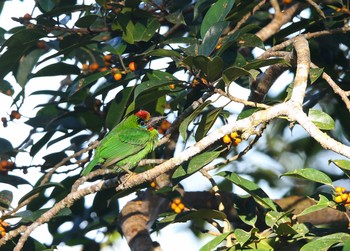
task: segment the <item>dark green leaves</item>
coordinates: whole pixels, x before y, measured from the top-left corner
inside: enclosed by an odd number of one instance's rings
[[[78,75],[82,72],[81,71],[76,65],[67,64],[62,62],[54,64],[51,64],[41,69],[37,72],[30,76],[33,78],[36,77],[50,76],[67,75]]]
[[[218,0],[217,2],[212,5],[206,14],[203,20],[201,27],[200,34],[201,32],[201,37],[204,38],[208,30],[216,23],[224,20],[227,15],[230,11],[235,1],[231,0]]]

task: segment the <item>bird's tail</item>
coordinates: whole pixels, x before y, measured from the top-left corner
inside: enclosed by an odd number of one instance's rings
[[[81,176],[85,176],[89,174],[96,165],[100,164],[100,160],[98,159],[93,159],[82,171]]]

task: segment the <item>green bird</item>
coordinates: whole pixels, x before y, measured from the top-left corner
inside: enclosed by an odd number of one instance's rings
[[[165,117],[155,117],[151,118],[150,113],[144,110],[140,110],[135,114],[131,115],[122,121],[116,126],[103,138],[98,146],[97,146],[93,160],[84,168],[81,174],[84,176],[90,173],[95,166],[99,166],[103,168],[113,168],[115,172],[119,173],[123,171],[123,170],[128,172],[134,167],[151,152],[156,148],[158,141],[158,131],[152,126]]]

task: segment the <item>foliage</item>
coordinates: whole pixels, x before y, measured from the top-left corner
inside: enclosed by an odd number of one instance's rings
[[[18,146],[0,137],[0,182],[15,186],[29,183],[24,176],[12,171],[20,170],[29,175],[32,169],[40,169],[42,175],[27,194],[20,199],[18,207],[12,204],[12,192],[5,190],[0,192],[1,221],[16,219],[17,223],[9,226],[1,225],[1,250],[51,250],[62,242],[70,246],[81,245],[99,250],[103,245],[85,235],[91,231],[100,230],[107,237],[104,244],[108,246],[117,232],[131,238],[127,230],[127,217],[119,207],[119,198],[136,191],[140,194],[138,206],[148,205],[143,213],[149,217],[152,228],[146,231],[158,231],[170,224],[191,221],[192,231],[200,237],[199,231],[210,234],[210,225],[215,226],[216,236],[199,250],[275,250],[286,247],[297,250],[326,250],[350,245],[350,236],[346,212],[347,198],[338,202],[333,198],[350,195],[345,191],[336,192],[334,182],[349,178],[349,111],[349,29],[347,25],[350,12],[345,1],[246,1],[242,0],[164,1],[118,1],[97,0],[90,4],[82,4],[72,1],[36,1],[37,16],[13,17],[19,25],[9,30],[1,29],[0,68],[0,93],[13,99],[12,110],[2,120],[4,128],[23,123],[32,128],[29,136]],[[125,117],[141,109],[147,110],[153,115],[168,116],[158,127],[161,139],[157,150],[134,171],[140,173],[129,179],[117,177],[105,170],[98,170],[82,178],[78,173],[91,159],[96,143],[88,144],[96,138],[100,139]],[[194,198],[182,183],[197,181],[193,174],[201,172],[212,186],[208,191],[198,192]],[[64,78],[55,91],[43,85],[33,92],[27,94],[28,84],[43,77]],[[53,238],[51,245],[44,245],[29,236],[32,230],[45,222]],[[41,95],[47,96],[48,102],[37,104],[35,117],[21,116],[26,99]],[[286,83],[276,96],[268,92],[279,76],[288,71],[293,78],[292,83]],[[42,158],[43,162],[32,166],[18,163],[21,154]],[[275,189],[294,208],[272,200],[270,192]],[[336,220],[323,214],[324,221],[316,221],[312,216],[325,210],[339,216]],[[293,196],[310,196],[308,205],[298,208],[298,201]],[[329,153],[329,149],[345,157],[326,160],[319,157]],[[252,91],[248,98],[232,91],[240,88]],[[85,195],[96,192],[91,205],[87,206]],[[71,229],[59,231],[59,227],[68,222],[74,223]],[[55,174],[65,172],[65,177],[58,181],[53,178]],[[44,152],[48,147],[58,149],[52,153]],[[17,83],[8,80],[10,75],[14,76]],[[54,206],[48,208],[47,201],[54,202]],[[237,193],[237,188],[244,190],[244,195]],[[79,188],[85,182],[88,188]],[[166,183],[162,178],[167,172]],[[21,89],[15,93],[15,85]],[[98,181],[92,185],[88,180]]]

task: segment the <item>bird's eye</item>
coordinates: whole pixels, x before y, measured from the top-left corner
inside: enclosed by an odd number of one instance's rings
[[[138,124],[142,127],[146,127],[146,123],[143,119],[139,119],[138,122]]]

